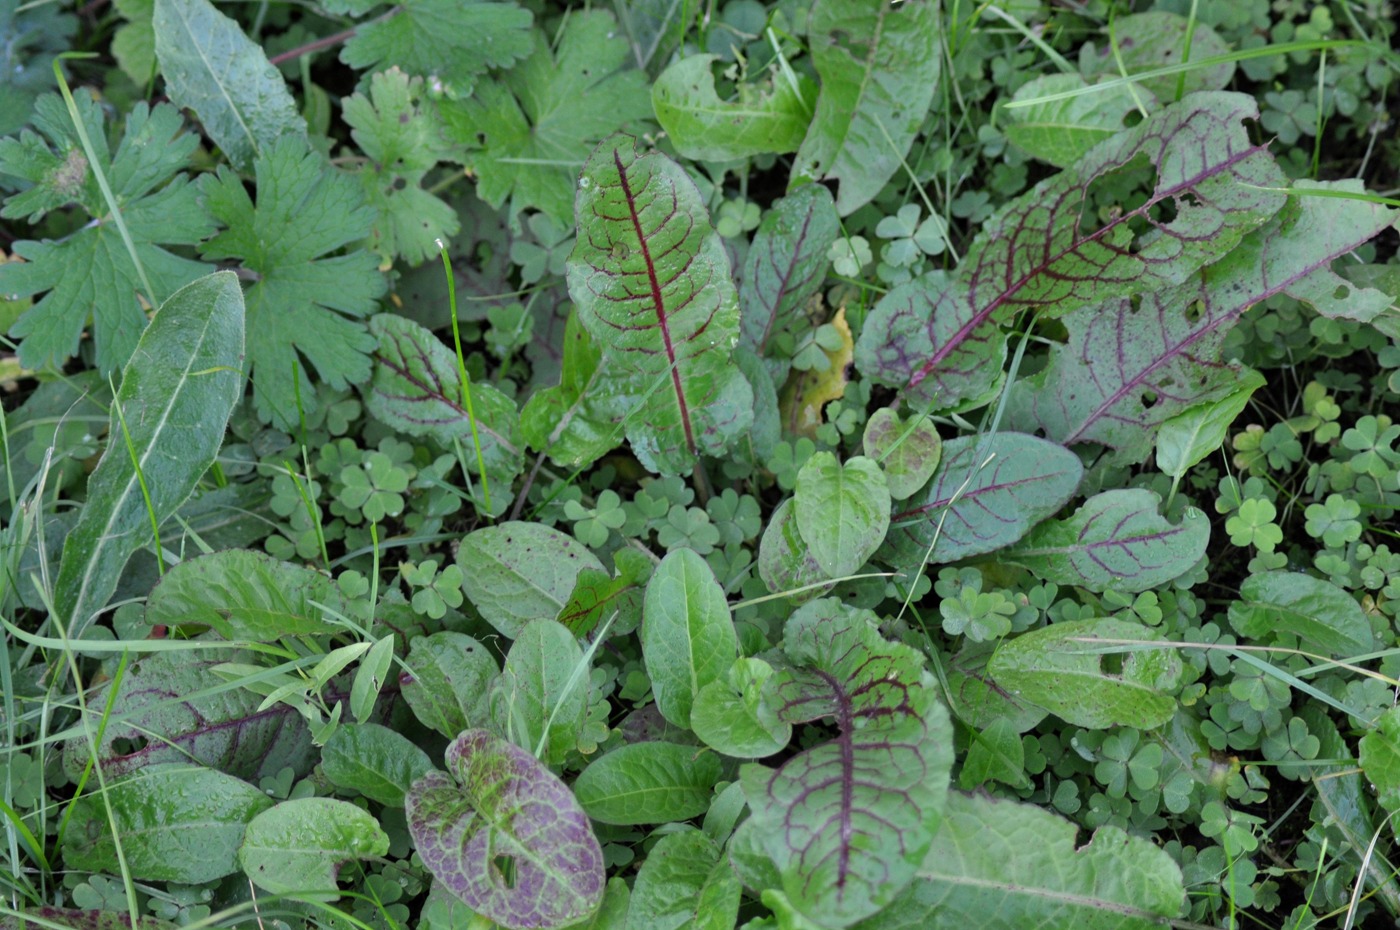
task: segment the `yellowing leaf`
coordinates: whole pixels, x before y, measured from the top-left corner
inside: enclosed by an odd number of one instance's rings
[[[829,363],[824,371],[797,371],[790,377],[780,396],[780,409],[786,433],[813,438],[822,418],[822,409],[828,402],[842,398],[848,380],[848,370],[853,358],[854,341],[842,307],[830,322],[841,338],[837,349],[824,351]]]

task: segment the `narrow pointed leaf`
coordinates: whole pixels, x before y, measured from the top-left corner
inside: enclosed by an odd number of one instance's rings
[[[427,869],[454,894],[482,916],[511,928],[556,928],[586,919],[598,909],[604,897],[605,875],[602,852],[587,818],[567,787],[529,753],[483,730],[467,730],[448,747],[445,761],[454,778],[434,771],[416,782],[406,798],[409,832]],[[507,865],[513,870],[509,879],[502,869]]]
[[[832,453],[822,451],[813,455],[799,472],[794,493],[794,511],[799,532],[827,577],[839,577],[855,573],[878,548],[889,527],[891,500],[883,473],[872,459],[857,455],[841,464]]]
[[[695,697],[702,687],[723,677],[738,654],[738,640],[723,590],[707,562],[691,549],[679,549],[669,554],[654,571],[646,589],[641,636],[643,655],[658,709],[669,722],[689,729],[691,712]]]
[[[698,190],[678,164],[660,154],[639,155],[633,137],[618,134],[602,142],[590,157],[579,180],[576,213],[581,233],[567,263],[568,286],[584,326],[603,349],[611,389],[635,405],[625,424],[634,451],[648,468],[668,474],[689,474],[697,454],[721,455],[752,423],[752,389],[728,359],[740,332],[737,297],[724,244],[711,228]]]
[[[927,486],[902,504],[893,515],[884,557],[896,564],[917,564],[927,556],[932,565],[996,550],[1017,541],[1036,523],[1060,509],[1076,492],[1084,470],[1077,456],[1063,447],[1026,434],[1006,433],[960,437],[944,444],[942,463]]]
[[[107,603],[130,556],[153,541],[152,516],[158,526],[181,506],[214,460],[223,441],[225,427],[243,388],[244,304],[237,278],[230,272],[219,272],[200,279],[172,294],[145,331],[124,371],[108,427],[109,445],[88,483],[88,497],[77,523],[65,542],[53,592],[56,612],[69,624],[69,635],[77,636]],[[125,418],[126,435],[117,408]],[[143,477],[149,505],[142,488]]]
[[[722,101],[716,92],[712,67],[719,55],[691,55],[672,64],[656,78],[651,91],[656,117],[671,138],[678,153],[688,158],[723,162],[769,153],[779,154],[796,151],[806,134],[816,99],[817,87],[803,75],[790,82],[777,72],[758,83],[739,83],[736,100]]]
[[[1101,592],[1110,589],[1134,593],[1163,585],[1189,570],[1205,553],[1210,534],[1210,518],[1195,508],[1189,508],[1178,526],[1159,514],[1160,497],[1146,489],[1117,489],[1093,496],[1069,519],[1043,522],[1006,555],[1007,559],[1027,567],[1043,579],[1066,585],[1077,585]]]

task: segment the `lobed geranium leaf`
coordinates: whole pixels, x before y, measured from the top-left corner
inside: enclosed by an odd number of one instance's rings
[[[679,59],[658,75],[652,87],[652,101],[656,116],[682,156],[696,160],[727,161],[769,153],[779,154],[796,151],[806,134],[817,95],[817,86],[806,77],[798,74],[791,81],[774,72],[758,83],[740,82],[737,87],[737,99],[726,101],[718,99],[712,67],[718,55],[702,54]]]
[[[1229,611],[1230,624],[1240,636],[1257,641],[1271,641],[1279,633],[1291,634],[1329,656],[1338,657],[1369,653],[1374,647],[1374,636],[1371,625],[1362,607],[1349,592],[1328,581],[1299,572],[1269,571],[1253,574],[1240,585],[1240,599],[1230,604]]]
[[[855,573],[879,547],[889,528],[891,499],[883,473],[873,459],[855,455],[842,464],[831,452],[820,451],[811,456],[799,471],[794,492],[793,507],[799,533],[827,577],[837,578]]]
[[[352,789],[386,806],[403,807],[406,793],[415,781],[434,769],[427,754],[404,735],[387,727],[370,723],[345,723],[336,728],[322,749],[322,770],[326,778],[337,787]]]
[[[425,637],[415,637],[404,663],[408,670],[399,676],[400,690],[409,707],[423,724],[450,738],[466,729],[485,725],[490,717],[486,703],[489,685],[500,672],[495,660],[485,647],[466,634],[442,630]]]
[[[1312,303],[1324,315],[1370,319],[1390,305],[1389,296],[1347,283],[1330,270],[1332,262],[1363,244],[1394,222],[1397,212],[1365,201],[1306,195],[1289,204],[1273,220],[1250,234],[1228,255],[1185,284],[1087,306],[1064,317],[1069,343],[1052,351],[1050,362],[1042,372],[1011,387],[1006,420],[1011,429],[1039,429],[1049,438],[1068,445],[1092,440],[1119,450],[1123,461],[1144,459],[1161,424],[1193,407],[1232,396],[1252,374],[1240,364],[1220,359],[1221,344],[1246,309],[1275,295],[1286,294]],[[1358,181],[1311,185],[1298,182],[1309,189],[1348,192],[1360,190]]]
[[[1174,525],[1159,513],[1160,499],[1156,493],[1140,488],[1108,490],[1088,499],[1070,518],[1043,522],[1004,555],[1008,560],[1023,565],[1043,579],[1100,592],[1110,589],[1135,593],[1165,584],[1189,570],[1205,553],[1210,534],[1210,518],[1195,508],[1188,508],[1180,525]]]
[[[650,852],[638,872],[631,896],[625,930],[655,930],[660,927],[681,930],[729,930],[736,925],[742,888],[717,845],[701,831],[692,828],[662,837]]]
[[[1136,623],[1109,619],[1095,619],[1057,623],[1032,631],[1003,643],[986,667],[997,685],[1016,697],[1040,705],[1073,725],[1099,730],[1120,725],[1148,731],[1167,722],[1178,709],[1173,694],[1183,666],[1175,649],[1165,646],[1140,648],[1122,654],[1121,671],[1105,669],[1106,652],[1094,642],[1105,639],[1149,642],[1158,638],[1152,629]]]
[[[1252,144],[1243,122],[1259,115],[1253,98],[1223,92],[1194,94],[1097,146],[1073,166],[1018,197],[986,222],[954,276],[935,273],[889,292],[871,312],[856,350],[860,371],[882,383],[904,388],[906,402],[947,407],[985,392],[1001,368],[1006,346],[1002,328],[1023,308],[1056,315],[1126,294],[1149,293],[1185,283],[1201,266],[1229,252],[1245,234],[1267,221],[1283,205],[1282,174],[1265,148]],[[1157,169],[1153,190],[1144,200],[1108,211],[1106,221],[1088,221],[1089,202],[1099,179],[1145,163]],[[1130,224],[1149,223],[1152,236],[1136,236]],[[1166,208],[1176,211],[1170,220],[1158,214]]]
[[[238,872],[237,854],[248,821],[272,805],[271,799],[256,787],[230,775],[185,763],[167,763],[148,767],[108,784],[104,798],[88,794],[76,800],[63,840],[64,860],[70,868],[115,874],[125,870],[137,880],[201,884]],[[122,857],[118,858],[112,820],[122,841]]]
[[[1003,432],[981,436],[958,437],[944,444],[941,464],[927,486],[904,502],[893,515],[883,557],[896,564],[944,563],[1002,548],[1020,539],[1031,527],[1063,506],[1076,492],[1084,470],[1077,456],[1062,446],[1029,435]]]
[[[916,650],[882,639],[873,613],[847,607],[829,598],[800,607],[785,624],[783,649],[790,665],[778,671],[776,710],[780,720],[795,724],[834,716],[838,735],[795,755],[776,770],[750,763],[739,771],[762,847],[780,873],[782,893],[792,909],[824,926],[844,927],[885,907],[912,879],[939,823],[952,760],[951,727],[931,676]]]
[[[488,700],[491,719],[496,732],[551,765],[561,764],[570,751],[576,749],[588,712],[591,682],[580,645],[569,630],[552,619],[540,619],[527,624],[518,634],[508,653],[501,674],[493,681]]]
[[[632,137],[616,135],[598,145],[579,179],[576,206],[580,235],[566,265],[569,288],[584,326],[603,349],[608,389],[630,406],[625,428],[634,452],[647,468],[667,474],[689,474],[698,454],[722,455],[753,422],[753,393],[747,381],[729,361],[739,330],[737,297],[723,243],[709,225],[703,201],[693,182],[675,162],[660,154],[638,155]]]
[[[920,418],[912,423],[905,423],[894,408],[884,407],[873,412],[867,421],[862,443],[865,454],[879,463],[885,475],[891,499],[904,501],[927,483],[941,460],[942,442],[935,425],[926,418]]]
[[[514,639],[531,620],[557,617],[569,600],[579,572],[585,568],[603,572],[603,566],[592,552],[572,538],[541,524],[510,521],[474,531],[462,539],[455,561],[463,570],[463,590],[485,619],[506,637]]]
[[[260,46],[248,38],[236,22],[219,12],[208,0],[155,0],[153,17],[154,47],[169,99],[180,108],[194,111],[210,138],[239,170],[251,169],[255,157],[282,136],[289,135],[306,143],[306,125],[284,80]]]
[[[656,741],[647,741],[618,747],[594,760],[578,777],[573,786],[574,795],[589,817],[601,823],[625,825],[657,824],[688,820],[704,813],[709,807],[722,772],[719,756],[700,747]]]
[[[808,18],[808,33],[813,63],[822,82],[814,117],[794,161],[792,179],[838,179],[837,212],[846,216],[880,192],[900,165],[928,111],[939,83],[941,56],[928,54],[939,43],[939,14],[937,4],[920,0],[894,4],[881,3],[851,4],[841,0],[818,0]]]
[[[644,661],[658,708],[668,722],[689,729],[692,706],[699,689],[722,678],[738,654],[738,640],[724,592],[709,564],[692,549],[685,548],[672,551],[655,569],[647,585],[643,608],[643,621],[640,634]]]
[[[584,920],[598,909],[604,898],[605,874],[602,852],[586,816],[567,787],[529,753],[483,730],[468,730],[447,747],[446,763],[456,780],[434,771],[415,783],[407,796],[407,825],[419,855],[435,878],[482,916],[512,928],[553,928]]]
[[[303,894],[323,900],[335,900],[339,895],[336,884],[338,872],[345,864],[354,860],[381,857],[388,853],[390,841],[373,816],[349,802],[326,797],[311,797],[284,801],[258,814],[248,823],[238,855],[240,865],[250,880],[265,891],[277,894]]]

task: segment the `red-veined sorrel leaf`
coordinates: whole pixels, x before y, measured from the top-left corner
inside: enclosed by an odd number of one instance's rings
[[[636,405],[625,424],[634,452],[647,467],[666,474],[689,474],[697,454],[722,454],[752,423],[752,390],[729,358],[740,332],[737,297],[724,244],[710,226],[702,199],[693,182],[675,162],[661,154],[638,155],[633,137],[617,134],[602,142],[589,159],[580,178],[575,210],[580,233],[567,264],[568,285],[583,325],[603,349],[609,390]]]
[[[776,688],[778,718],[796,724],[833,716],[838,732],[836,738],[803,751],[775,770],[761,765],[746,765],[739,775],[764,849],[781,874],[782,892],[791,906],[826,927],[844,927],[881,909],[911,881],[940,821],[952,757],[950,723],[931,676],[916,650],[882,639],[872,612],[852,609],[831,598],[805,604],[786,622],[783,647],[790,665],[779,670]]]
[[[928,485],[903,503],[893,516],[882,557],[893,564],[906,565],[947,562],[992,551],[1018,541],[1034,524],[1056,512],[1076,492],[1084,470],[1077,456],[1063,447],[1030,435],[1004,432],[982,436],[965,436],[945,442],[941,464]]]
[[[827,252],[839,233],[839,221],[830,192],[821,184],[809,184],[776,202],[759,226],[745,261],[738,294],[742,315],[742,344],[757,354],[770,358],[770,370],[779,367],[773,381],[780,384],[786,376],[787,362],[796,350],[798,340],[815,326],[805,311],[807,301],[819,290],[829,265]]]
[[[1046,520],[1004,556],[1056,584],[1079,585],[1093,591],[1142,591],[1162,585],[1184,573],[1204,555],[1210,538],[1210,518],[1194,507],[1188,507],[1178,527],[1156,511],[1163,500],[1145,488],[1122,488],[1093,495],[1068,520]]]
[[[553,928],[581,921],[598,909],[604,894],[605,876],[602,853],[588,820],[566,785],[527,752],[483,730],[466,730],[448,748],[445,761],[459,783],[436,771],[416,781],[407,796],[406,812],[409,830],[423,862],[436,879],[483,916],[508,928]]]
[[[1039,374],[1012,386],[1005,423],[1013,429],[1042,429],[1047,437],[1067,445],[1091,440],[1120,450],[1120,459],[1137,463],[1146,457],[1160,424],[1195,405],[1218,399],[1238,389],[1245,368],[1220,359],[1220,348],[1227,334],[1249,306],[1281,293],[1312,303],[1323,315],[1368,320],[1391,305],[1390,296],[1345,282],[1331,270],[1331,262],[1366,242],[1395,221],[1396,212],[1368,201],[1303,195],[1266,225],[1248,235],[1229,255],[1183,285],[1085,307],[1064,317],[1070,341],[1052,351],[1050,364]],[[1360,192],[1359,181],[1314,186],[1301,181],[1299,187]]]
[[[934,401],[944,409],[989,387],[1006,349],[1000,328],[1026,307],[1054,314],[1131,293],[1148,293],[1183,282],[1204,264],[1224,256],[1247,233],[1276,213],[1285,200],[1276,190],[1284,177],[1265,148],[1251,144],[1243,122],[1259,115],[1254,99],[1233,93],[1201,93],[1151,115],[1139,125],[1096,146],[1073,167],[1043,182],[999,211],[986,223],[954,277],[932,275],[889,293],[870,314],[856,352],[860,371],[883,383],[907,388],[904,399],[916,404]],[[1114,172],[1149,165],[1156,169],[1155,185],[1141,204],[1116,206],[1100,224],[1093,192],[1096,181]]]
[[[125,913],[105,912],[94,909],[81,910],[50,907],[25,908],[13,916],[0,916],[0,930],[36,930],[40,927],[61,926],[74,930],[132,930],[134,925],[130,916]],[[142,930],[177,930],[179,925],[153,917],[143,916],[137,926]],[[25,916],[34,920],[24,920]]]

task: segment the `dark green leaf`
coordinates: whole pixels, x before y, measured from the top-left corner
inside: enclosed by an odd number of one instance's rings
[[[377,724],[347,724],[340,725],[327,741],[322,751],[322,770],[329,781],[337,786],[355,790],[375,801],[393,807],[403,807],[405,794],[416,780],[434,769],[427,754],[402,734]]]
[[[721,777],[721,762],[715,754],[699,747],[649,741],[622,746],[606,753],[591,763],[579,776],[573,786],[575,797],[589,817],[601,823],[625,825],[656,824],[688,820],[705,813],[712,799],[714,787]]]
[[[489,715],[486,703],[489,686],[499,672],[495,659],[479,642],[462,633],[444,631],[413,639],[405,661],[408,671],[399,677],[403,697],[419,721],[451,739],[467,728],[486,725]]]
[[[1325,580],[1299,572],[1269,571],[1252,575],[1240,585],[1240,599],[1229,606],[1229,621],[1238,634],[1251,640],[1271,642],[1277,634],[1291,634],[1330,657],[1341,657],[1369,653],[1375,647],[1372,628],[1364,610],[1350,593]]]
[[[715,843],[699,830],[688,829],[678,833],[664,836],[651,850],[638,873],[631,897],[626,930],[730,930],[737,920],[741,887]]]
[[[493,682],[489,699],[490,715],[497,733],[549,764],[561,764],[570,751],[576,749],[587,716],[590,692],[590,678],[581,648],[571,632],[551,618],[528,623],[518,634],[508,654],[501,675]]]

